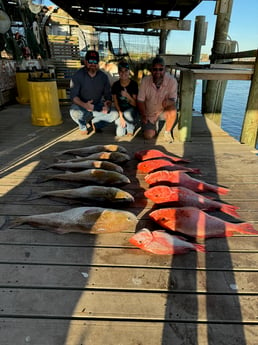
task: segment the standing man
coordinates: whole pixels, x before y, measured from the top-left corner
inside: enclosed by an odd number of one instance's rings
[[[161,57],[157,57],[152,60],[151,75],[143,78],[139,90],[137,101],[138,107],[142,122],[143,135],[145,139],[152,139],[158,132],[159,117],[164,115],[165,123],[164,141],[168,142],[174,142],[171,133],[177,118],[176,99],[177,101],[177,81],[173,76],[165,72],[165,62]]]
[[[86,53],[84,62],[85,66],[77,71],[72,77],[70,85],[70,96],[73,103],[70,109],[70,114],[73,120],[77,123],[82,134],[88,134],[87,126],[91,121],[94,126],[94,116],[101,116],[102,122],[95,129],[97,131],[106,124],[110,123],[116,120],[119,115],[115,112],[110,112],[112,100],[111,88],[108,77],[103,71],[99,70],[99,56],[98,51],[90,50]]]

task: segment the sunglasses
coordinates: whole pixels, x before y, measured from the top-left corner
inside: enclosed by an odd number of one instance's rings
[[[98,64],[98,62],[99,61],[90,59],[86,61],[90,64]]]
[[[156,72],[159,71],[160,72],[164,70],[164,68],[152,68],[152,71]]]

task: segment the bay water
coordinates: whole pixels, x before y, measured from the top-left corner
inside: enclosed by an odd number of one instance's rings
[[[249,92],[251,82],[244,80],[228,80],[226,90],[223,102],[222,113],[222,117],[221,128],[228,133],[233,137],[239,141],[240,139],[241,131],[247,103]],[[202,81],[197,79],[196,85],[196,89],[194,101],[194,108],[197,113],[201,113],[202,87]]]

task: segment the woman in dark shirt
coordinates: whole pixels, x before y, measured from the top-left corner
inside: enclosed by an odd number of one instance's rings
[[[133,136],[135,128],[137,116],[136,102],[138,91],[138,83],[130,79],[130,73],[129,66],[127,62],[120,62],[118,65],[119,80],[116,81],[112,86],[112,94],[115,107],[120,117],[115,121],[117,126],[116,131],[116,135],[120,137],[126,135]]]

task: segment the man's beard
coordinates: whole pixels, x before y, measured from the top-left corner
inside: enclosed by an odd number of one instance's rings
[[[91,74],[95,74],[97,72],[98,68],[96,67],[88,67],[88,72]]]
[[[154,78],[153,76],[153,81],[156,86],[160,86],[162,84],[163,80],[164,77],[162,76],[158,76],[160,77],[156,77]]]

